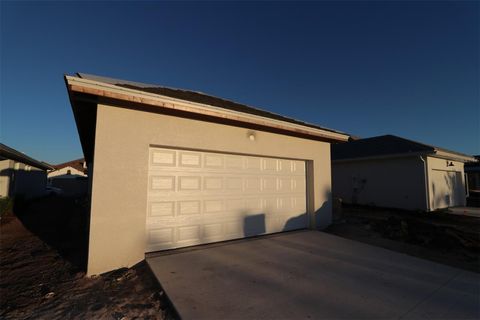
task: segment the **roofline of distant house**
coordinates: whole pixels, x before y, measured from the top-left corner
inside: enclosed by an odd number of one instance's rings
[[[215,118],[240,122],[252,125],[290,132],[307,136],[317,139],[322,139],[335,142],[344,142],[348,141],[350,136],[348,134],[340,133],[293,123],[238,111],[229,110],[219,107],[166,96],[118,86],[102,82],[66,75],[65,79],[69,92],[88,94],[94,95],[111,99],[120,100],[136,104],[146,105],[155,107],[192,113]]]
[[[453,152],[448,152],[444,150],[439,149],[435,149],[432,151],[424,151],[405,153],[401,153],[381,155],[376,155],[361,157],[352,157],[341,159],[332,159],[332,163],[343,163],[356,161],[375,160],[398,158],[417,156],[427,156],[449,160],[464,162],[474,161],[474,157],[469,156]]]
[[[47,163],[36,160],[26,155],[21,152],[3,144],[0,144],[0,156],[10,160],[14,160],[40,169],[48,170],[52,170],[54,168],[48,164]]]
[[[451,151],[440,148],[435,148],[435,151],[436,157],[450,159],[452,159],[464,162],[468,162],[475,161],[475,157],[467,155],[464,154]]]
[[[57,170],[70,166],[70,168],[72,164],[76,162],[85,162],[85,160],[82,156],[82,158],[75,159],[67,162],[64,162],[59,164],[53,165],[51,166],[56,170]]]

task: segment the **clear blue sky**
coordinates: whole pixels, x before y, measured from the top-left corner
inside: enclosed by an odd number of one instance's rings
[[[83,156],[63,79],[65,73],[83,72],[174,87],[196,90],[364,137],[385,134],[393,134],[470,154],[480,154],[479,108],[479,2],[319,2],[291,3],[279,2],[247,3],[87,2],[54,2],[18,3],[1,1],[1,80],[0,141],[38,159],[53,163],[62,162]]]

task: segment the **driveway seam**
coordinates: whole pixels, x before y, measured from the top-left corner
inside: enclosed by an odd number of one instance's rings
[[[435,294],[440,291],[440,290],[446,286],[460,275],[464,273],[464,271],[459,271],[458,273],[453,276],[444,283],[434,290],[423,299],[414,305],[405,313],[398,318],[399,320],[404,318],[409,314],[419,307],[419,306],[425,302]]]

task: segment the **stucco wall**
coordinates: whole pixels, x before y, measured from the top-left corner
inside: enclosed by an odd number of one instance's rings
[[[353,203],[383,207],[398,208],[410,210],[427,210],[426,205],[426,194],[424,180],[424,166],[419,157],[403,157],[401,158],[395,158],[368,160],[361,160],[345,162],[334,162],[332,165],[332,188],[334,197],[340,197],[346,203]]]
[[[464,164],[461,162],[448,160],[448,164],[452,162],[453,166],[447,166],[447,160],[433,157],[427,157],[429,188],[430,207],[433,210],[445,208],[450,206],[449,203],[458,206],[466,206],[465,180],[464,173]],[[449,172],[452,174],[439,174],[442,172]],[[445,189],[451,190],[450,192],[444,193]]]
[[[21,195],[27,198],[33,198],[42,196],[45,194],[46,182],[46,172],[35,167],[11,160],[0,161],[0,196],[16,196]]]
[[[0,197],[5,197],[9,195],[10,178],[11,172],[10,168],[14,167],[13,166],[13,161],[11,160],[4,160],[0,161]]]
[[[148,153],[150,145],[206,150],[309,160],[307,168],[313,175],[309,212],[312,217],[317,217],[318,227],[324,227],[331,223],[331,202],[330,145],[327,143],[257,131],[255,141],[248,140],[248,129],[114,107],[99,105],[97,115],[90,224],[88,275],[97,274],[121,267],[128,267],[144,259],[146,240],[145,228],[146,218]]]

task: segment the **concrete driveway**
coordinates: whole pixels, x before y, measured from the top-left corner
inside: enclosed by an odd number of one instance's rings
[[[480,319],[480,275],[345,239],[317,231],[298,231],[276,235],[212,245],[160,255],[147,257],[148,263],[180,315],[184,319],[391,319]]]
[[[448,208],[448,212],[452,214],[469,216],[476,217],[480,218],[480,208],[476,207],[450,207],[452,208]]]

